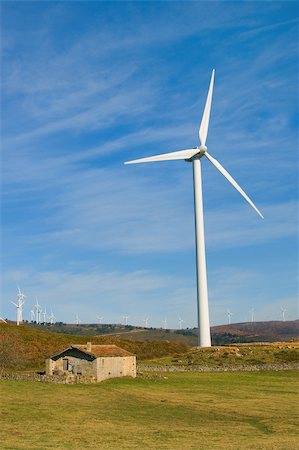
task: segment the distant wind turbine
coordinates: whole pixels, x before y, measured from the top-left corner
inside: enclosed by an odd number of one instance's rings
[[[22,316],[22,308],[25,302],[25,300],[24,300],[26,296],[22,292],[18,286],[17,303],[11,302],[17,309],[17,318],[16,322],[17,326],[23,321]]]
[[[42,310],[41,305],[39,305],[37,297],[36,298],[36,304],[34,305],[35,311],[35,319],[37,324],[39,324],[41,321],[41,314]]]
[[[79,324],[80,322],[81,324],[81,319],[79,317],[77,313],[76,315],[76,319],[75,319],[77,327]]]
[[[31,311],[30,309],[30,318],[31,322],[34,322],[35,320],[35,313],[33,308]]]
[[[128,320],[129,316],[125,316],[125,314],[123,317],[125,326],[129,325],[128,324]]]
[[[231,324],[231,316],[234,315],[233,313],[228,310],[227,309],[228,323],[229,324]]]
[[[254,315],[255,309],[253,308],[250,310],[251,314],[251,323],[255,322],[254,321]]]
[[[167,327],[167,319],[165,318],[162,322],[162,324],[165,330]]]
[[[196,251],[197,285],[198,338],[198,345],[202,347],[211,347],[210,323],[209,319],[208,296],[206,266],[204,227],[202,191],[201,168],[201,164],[200,159],[205,156],[211,164],[218,169],[221,173],[245,199],[251,205],[261,218],[263,218],[261,213],[242,189],[239,185],[217,160],[212,157],[207,151],[206,143],[208,131],[215,72],[213,69],[205,106],[199,130],[199,134],[200,146],[195,148],[143,158],[126,162],[125,164],[132,164],[146,162],[178,160],[184,160],[193,164],[194,199],[195,221]]]
[[[181,331],[182,327],[182,323],[184,322],[183,318],[182,320],[180,316],[178,320],[179,322],[179,328]]]
[[[143,320],[143,321],[145,325],[145,328],[148,328],[148,323],[149,317],[148,317]]]
[[[281,306],[282,317],[282,321],[285,322],[285,314],[288,310],[286,308],[282,307]]]
[[[101,324],[104,317],[100,316],[97,316],[98,321],[99,319],[99,324]]]
[[[43,322],[45,326],[47,322],[47,315],[46,306],[45,306],[44,310],[42,314],[43,314]]]
[[[53,325],[54,323],[54,321],[56,318],[53,313],[52,309],[51,308],[51,313],[48,317],[49,321],[50,321],[50,325]]]

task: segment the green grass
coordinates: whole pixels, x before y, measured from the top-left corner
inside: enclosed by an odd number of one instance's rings
[[[193,348],[183,354],[175,356],[168,356],[160,358],[156,358],[144,363],[147,365],[197,366],[212,367],[223,367],[234,366],[232,367],[249,366],[294,364],[299,362],[299,342],[291,342],[289,343],[274,343],[270,345],[261,344],[244,344],[221,347],[201,348]]]
[[[34,382],[1,381],[1,446],[2,450],[13,449],[81,449],[179,449],[214,450],[218,449],[233,450],[243,449],[268,450],[296,450],[298,435],[296,425],[298,379],[295,371],[275,372],[169,373],[161,375],[153,373],[134,379],[114,379],[95,385],[58,385]]]

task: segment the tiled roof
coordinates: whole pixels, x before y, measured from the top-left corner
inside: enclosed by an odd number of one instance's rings
[[[122,356],[120,357],[127,356],[134,356],[133,354],[115,345],[91,345],[91,350],[87,350],[88,346],[86,344],[84,345],[73,345],[70,347],[75,348],[76,348],[87,353],[95,356],[96,357],[113,357]]]

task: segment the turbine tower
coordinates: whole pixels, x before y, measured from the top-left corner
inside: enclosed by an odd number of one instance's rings
[[[253,308],[250,310],[251,314],[251,323],[254,323],[254,316],[255,308]]]
[[[149,317],[148,317],[143,320],[143,321],[145,325],[145,328],[148,328],[148,323]]]
[[[76,319],[75,319],[77,327],[78,325],[79,327],[79,324],[81,321],[77,313],[76,315]]]
[[[99,324],[101,324],[104,317],[100,316],[97,316],[98,321],[99,319]]]
[[[50,325],[53,325],[54,323],[54,321],[56,318],[53,313],[52,308],[51,309],[51,313],[48,317],[49,321],[50,321]]]
[[[30,309],[30,321],[33,322],[35,321],[35,313],[33,308],[31,311]]]
[[[16,306],[17,310],[17,318],[16,322],[17,326],[23,321],[22,316],[22,309],[23,305],[25,302],[25,297],[24,292],[23,294],[18,286],[17,303],[11,302],[12,304]]]
[[[285,314],[287,311],[287,309],[283,307],[281,307],[282,317],[282,321],[285,322]]]
[[[165,331],[167,327],[167,319],[165,318],[162,322],[162,323],[164,326]]]
[[[125,316],[125,314],[123,317],[125,326],[129,325],[128,324],[128,320],[129,316]]]
[[[181,331],[182,327],[182,323],[184,322],[183,318],[182,320],[180,316],[178,320],[179,322],[179,328]]]
[[[41,305],[39,305],[37,297],[36,298],[36,304],[34,305],[35,311],[35,316],[36,322],[38,325],[41,321],[41,314],[42,310]]]
[[[42,314],[43,316],[43,322],[45,326],[47,322],[47,316],[46,305]]]
[[[233,186],[255,210],[259,214],[262,219],[263,217],[261,213],[238,184],[219,162],[208,153],[206,143],[208,131],[213,89],[215,69],[213,70],[211,77],[207,98],[199,130],[199,134],[200,146],[195,148],[172,152],[125,162],[125,164],[132,164],[146,162],[178,160],[184,160],[193,164],[194,201],[195,219],[196,260],[197,286],[197,305],[198,327],[198,345],[202,347],[211,347],[211,341],[208,302],[205,245],[203,209],[201,169],[201,158],[205,157]]]
[[[234,314],[228,310],[227,309],[228,323],[230,326],[231,322],[231,316]]]

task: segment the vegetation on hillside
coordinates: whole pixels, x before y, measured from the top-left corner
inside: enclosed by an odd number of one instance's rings
[[[44,369],[45,359],[72,344],[85,344],[88,340],[95,344],[115,344],[135,354],[138,359],[145,359],[170,355],[186,352],[187,348],[185,344],[161,341],[155,342],[137,341],[121,339],[114,336],[106,336],[102,337],[88,336],[66,335],[54,333],[43,332],[29,326],[25,325],[18,326],[10,324],[0,323],[0,369],[12,369],[19,370],[27,368],[37,368]]]
[[[299,342],[282,343],[269,346],[265,345],[241,344],[222,347],[202,348],[192,348],[181,342],[176,342],[161,340],[146,341],[129,339],[124,339],[114,335],[106,336],[91,336],[67,335],[43,331],[26,325],[18,326],[11,324],[0,323],[0,369],[11,370],[37,369],[44,370],[45,366],[45,359],[72,344],[85,344],[88,340],[95,344],[115,344],[135,354],[139,361],[146,360],[154,364],[158,364],[215,367],[221,367],[249,365],[276,364],[287,364],[296,362],[299,358]]]
[[[189,328],[180,330],[170,329],[135,327],[131,325],[101,324],[65,324],[60,322],[53,325],[29,323],[26,325],[42,331],[47,331],[53,333],[58,333],[85,336],[112,335],[130,340],[147,341],[160,341],[181,342],[188,346],[197,346],[197,328]],[[225,345],[233,343],[265,342],[288,341],[299,338],[299,320],[292,321],[275,321],[238,323],[211,327],[211,336],[213,345]]]

